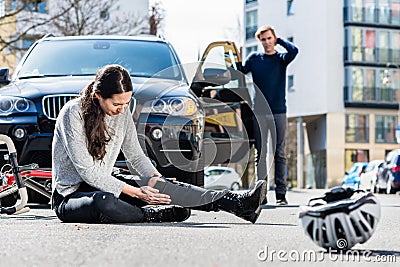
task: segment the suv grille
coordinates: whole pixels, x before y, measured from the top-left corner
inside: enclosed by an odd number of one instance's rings
[[[56,120],[57,116],[58,116],[61,109],[68,101],[78,96],[78,94],[61,94],[57,95],[52,95],[44,96],[42,100],[43,113],[47,118],[52,120]]]

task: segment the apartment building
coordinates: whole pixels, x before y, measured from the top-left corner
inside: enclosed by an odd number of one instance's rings
[[[297,152],[297,164],[289,164],[288,169],[296,168],[289,179],[296,179],[298,187],[313,187],[322,188],[340,185],[344,174],[354,162],[381,159],[391,150],[399,147],[395,137],[396,128],[399,123],[400,79],[400,0],[245,0],[245,33],[244,56],[261,47],[253,36],[259,26],[266,24],[274,26],[278,35],[293,41],[299,48],[300,52],[296,59],[288,68],[287,93],[289,132],[294,129],[297,133],[290,135],[297,140],[288,140],[289,145],[298,144],[288,150]]]

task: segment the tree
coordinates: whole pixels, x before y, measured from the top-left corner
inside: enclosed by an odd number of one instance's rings
[[[65,0],[63,1],[58,1],[57,5],[55,9],[64,14],[53,21],[52,25],[56,34],[63,35],[86,35],[97,34],[101,35],[106,34],[133,35],[148,32],[147,16],[140,16],[132,12],[127,12],[121,11],[117,1],[99,0]]]
[[[160,25],[164,18],[164,10],[159,2],[156,2],[151,6],[149,20],[149,24],[150,28],[149,33],[153,35],[157,35],[158,30]]]
[[[17,59],[26,51],[30,44],[47,33],[52,33],[59,36],[72,35],[107,34],[130,35],[134,35],[142,33],[149,33],[149,14],[141,15],[130,12],[126,12],[120,8],[119,1],[99,0],[65,0],[61,1],[53,0],[21,0],[15,1],[5,0],[0,2],[0,51],[3,61],[2,65],[14,66]],[[161,13],[157,13],[155,24],[157,27],[162,19]],[[21,45],[24,41],[27,45]]]
[[[66,14],[73,6],[66,9],[51,16],[47,16],[39,13],[40,9],[40,5],[43,1],[22,0],[16,1],[12,5],[11,1],[4,1],[0,11],[0,32],[2,33],[0,36],[0,52],[2,52],[6,49],[13,51],[25,50],[25,48],[18,45],[20,42],[28,37],[28,40],[33,35],[37,35],[41,28],[43,28],[48,25],[53,21]]]

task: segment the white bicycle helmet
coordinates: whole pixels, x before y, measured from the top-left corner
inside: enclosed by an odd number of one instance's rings
[[[326,249],[330,248],[334,249],[343,250],[349,249],[358,243],[364,243],[371,237],[375,230],[380,217],[380,204],[377,198],[371,193],[366,193],[360,189],[356,191],[350,188],[334,187],[322,197],[311,199],[307,206],[302,207],[302,211],[299,214],[299,218],[306,234],[310,237],[315,244]],[[351,196],[355,193],[364,192],[354,197]],[[315,200],[323,200],[318,202]]]

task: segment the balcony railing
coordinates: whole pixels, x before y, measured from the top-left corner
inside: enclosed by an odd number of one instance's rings
[[[400,94],[399,90],[396,90],[392,88],[386,87],[359,87],[355,86],[351,87],[345,86],[344,90],[345,96],[345,102],[358,102],[378,104],[398,104],[400,100]]]
[[[389,9],[376,8],[368,9],[370,8],[352,7],[344,7],[343,11],[344,13],[344,23],[360,23],[371,24],[392,25],[396,25],[396,26],[400,25],[400,20],[399,15],[393,12]]]
[[[352,46],[351,47],[345,46],[344,49],[344,62],[362,62],[369,63],[367,62],[376,63],[399,62],[400,62],[400,49],[375,48],[366,47]]]

